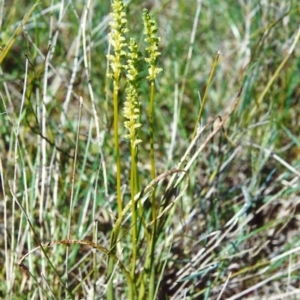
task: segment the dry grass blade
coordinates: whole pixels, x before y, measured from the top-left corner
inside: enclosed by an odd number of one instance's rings
[[[238,104],[239,99],[242,92],[242,88],[240,88],[240,89],[232,103],[229,109],[229,112],[223,118],[217,117],[212,120],[202,128],[199,131],[189,146],[186,152],[182,158],[181,159],[179,165],[178,163],[178,168],[180,168],[183,163],[187,158],[190,154],[192,154],[194,146],[195,146],[200,136],[207,127],[212,124],[217,120],[222,119],[218,122],[217,126],[214,126],[213,131],[209,134],[205,140],[188,161],[185,167],[184,166],[184,171],[188,171],[199,155],[207,145],[212,138],[223,128],[225,124],[228,120]],[[176,182],[174,186],[176,187],[182,181],[184,174],[183,176],[181,175]],[[169,186],[172,186],[173,181],[175,180],[175,176],[174,175],[170,181]]]
[[[177,174],[182,172],[187,173],[183,170],[177,169],[171,169],[159,175],[154,179],[140,192],[136,195],[134,200],[136,203],[140,201],[142,205],[146,200],[148,200],[155,185],[162,180],[173,174]],[[115,223],[115,227],[119,226],[123,222],[127,222],[131,215],[130,211],[131,203],[130,201],[123,209],[121,217],[117,219]],[[182,193],[179,194],[182,195]]]
[[[27,271],[28,271],[28,269],[24,264],[23,262],[25,258],[32,254],[37,250],[40,249],[45,253],[44,250],[45,248],[50,247],[57,245],[74,245],[78,244],[79,245],[83,245],[88,247],[102,252],[110,256],[114,260],[117,265],[119,265],[122,271],[129,281],[131,281],[130,275],[126,268],[119,260],[115,255],[111,253],[111,250],[109,250],[102,246],[93,242],[86,240],[66,239],[64,240],[56,241],[52,241],[45,244],[42,244],[32,250],[24,255],[19,261],[18,263],[21,268]]]
[[[24,208],[18,200],[11,188],[11,193],[13,196],[14,200],[17,204],[25,216],[28,223],[32,231],[36,241],[38,244],[44,256],[55,273],[58,277],[60,282],[65,289],[65,290],[72,298],[72,293],[71,293],[62,279],[60,275],[53,264],[52,263],[43,246],[41,243],[37,233],[28,216],[25,209]],[[22,262],[21,261],[21,265],[24,269]]]
[[[24,17],[20,24],[18,26],[14,33],[9,40],[3,49],[1,49],[0,56],[0,64],[1,64],[7,55],[9,51],[13,45],[18,35],[19,35],[22,33],[23,27],[26,23],[39,3],[40,1],[41,0],[37,0],[34,5],[33,5],[29,11]]]

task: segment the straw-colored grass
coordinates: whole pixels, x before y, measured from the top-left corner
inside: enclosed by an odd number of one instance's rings
[[[11,0],[0,2],[0,232],[0,298],[7,299],[242,299],[300,299],[299,278],[300,238],[299,234],[300,126],[300,79],[299,22],[300,4],[296,1],[210,1],[198,0],[126,1],[127,6],[117,10],[122,1],[26,1]],[[122,10],[120,28],[114,22]]]

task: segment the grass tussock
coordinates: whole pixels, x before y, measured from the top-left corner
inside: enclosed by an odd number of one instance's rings
[[[29,1],[25,4],[12,0],[0,4],[0,250],[0,298],[7,299],[245,299],[298,299],[300,295],[299,284],[300,238],[299,234],[300,124],[299,91],[300,82],[299,21],[300,5],[295,1],[147,1],[75,1]]]

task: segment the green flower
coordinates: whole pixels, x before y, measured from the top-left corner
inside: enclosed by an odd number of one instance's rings
[[[126,92],[126,100],[124,104],[123,113],[124,117],[127,119],[124,123],[124,126],[128,129],[129,133],[125,137],[130,140],[130,141],[134,147],[142,141],[137,138],[137,129],[143,125],[139,123],[140,115],[140,104],[138,100],[139,94],[139,69],[140,55],[136,42],[131,38],[129,45],[129,50],[127,63],[126,68],[127,85]]]
[[[144,9],[143,14],[144,28],[144,32],[146,36],[145,40],[148,44],[149,45],[146,49],[147,52],[149,56],[145,58],[145,60],[150,66],[148,70],[149,76],[146,78],[151,81],[154,81],[158,73],[159,74],[162,70],[162,69],[156,67],[157,57],[161,54],[158,50],[158,44],[161,38],[156,36],[157,31],[157,27],[155,23],[151,18],[149,14],[147,9]]]
[[[112,4],[112,12],[111,14],[112,20],[110,23],[111,28],[110,39],[111,44],[114,49],[114,55],[107,55],[108,60],[109,58],[110,63],[113,73],[107,75],[117,80],[119,79],[122,67],[121,58],[125,57],[126,53],[123,49],[127,46],[126,39],[124,35],[128,30],[126,26],[127,22],[125,11],[125,6],[122,0],[115,0]]]

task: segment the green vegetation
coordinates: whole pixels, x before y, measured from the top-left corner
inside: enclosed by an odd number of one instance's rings
[[[0,176],[0,298],[7,299],[233,299],[300,299],[299,281],[300,241],[299,227],[300,133],[300,54],[299,1],[203,1],[199,0],[123,1],[20,1],[1,1],[0,10]]]

